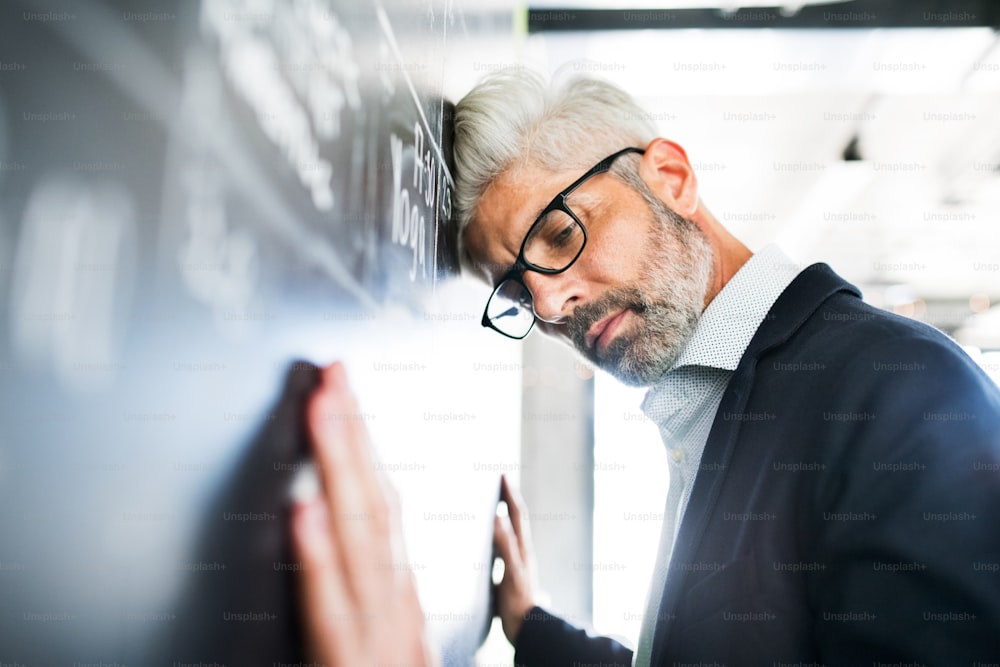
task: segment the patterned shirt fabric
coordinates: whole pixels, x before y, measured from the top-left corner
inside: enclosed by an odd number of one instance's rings
[[[647,393],[642,405],[643,413],[657,425],[666,448],[670,478],[662,525],[659,549],[649,590],[634,663],[638,667],[648,667],[657,615],[676,536],[684,514],[710,430],[728,383],[752,338],[779,296],[803,268],[791,260],[773,243],[752,256],[727,283],[704,311],[687,344],[673,365]]]

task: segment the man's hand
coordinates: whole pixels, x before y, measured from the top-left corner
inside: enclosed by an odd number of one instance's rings
[[[338,362],[323,370],[322,383],[307,405],[306,418],[321,488],[318,497],[296,503],[292,515],[293,543],[302,568],[300,596],[307,651],[311,660],[329,667],[365,667],[378,664],[429,667],[435,663],[427,643],[423,616],[404,549],[397,498],[387,481],[377,470],[368,436],[342,366]]]
[[[514,646],[526,615],[535,606],[534,589],[534,558],[524,503],[511,489],[507,479],[502,477],[501,496],[508,509],[508,517],[498,515],[495,520],[494,543],[499,556],[504,562],[504,576],[497,588],[497,612],[501,619],[503,631],[509,642]]]

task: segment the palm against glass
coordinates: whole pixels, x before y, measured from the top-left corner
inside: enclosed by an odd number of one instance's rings
[[[587,240],[586,229],[576,214],[572,211],[570,197],[582,184],[592,177],[608,171],[617,158],[628,153],[644,153],[643,148],[627,147],[603,159],[556,196],[544,209],[529,229],[521,245],[518,256],[512,268],[501,277],[488,301],[482,317],[482,326],[491,328],[508,337],[516,339],[524,338],[530,331],[536,318],[533,307],[533,298],[522,277],[526,270],[552,275],[566,271],[580,257]]]

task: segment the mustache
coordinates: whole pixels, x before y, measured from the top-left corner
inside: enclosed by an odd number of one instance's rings
[[[585,337],[587,332],[595,323],[608,315],[611,311],[625,308],[635,311],[638,315],[647,311],[649,305],[639,290],[635,288],[617,288],[609,292],[593,303],[585,304],[576,308],[567,323],[567,332],[575,347],[591,358],[594,351],[587,349]]]

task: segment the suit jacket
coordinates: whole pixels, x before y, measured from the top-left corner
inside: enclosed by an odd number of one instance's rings
[[[679,532],[657,619],[651,664],[664,667],[683,665],[852,665],[887,663],[950,665],[998,662],[1000,648],[1000,390],[949,338],[927,326],[863,304],[857,290],[821,263],[805,269],[779,297],[749,345],[721,400]],[[516,663],[530,666],[631,665],[631,652],[613,640],[594,638],[536,607],[518,635]]]

